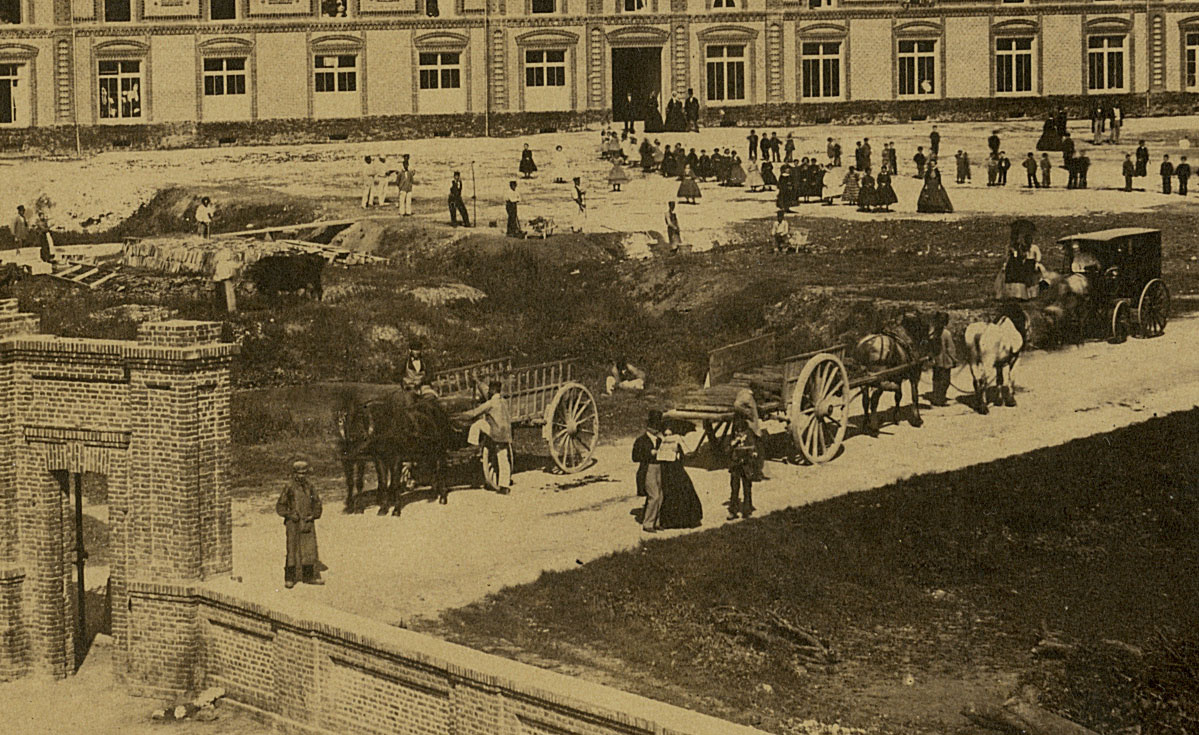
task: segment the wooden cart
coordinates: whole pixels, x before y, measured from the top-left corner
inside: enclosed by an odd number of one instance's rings
[[[590,463],[599,435],[598,409],[594,397],[586,387],[573,379],[574,361],[569,359],[513,368],[513,357],[505,357],[435,373],[433,384],[446,410],[455,413],[478,404],[485,397],[481,391],[491,379],[497,378],[503,383],[502,394],[509,404],[513,428],[540,427],[551,458],[558,469],[565,473],[577,473]],[[498,486],[495,463],[485,442],[480,457],[485,482],[494,489]],[[461,451],[468,453],[479,450],[469,447]]]
[[[848,423],[848,407],[857,392],[896,378],[910,371],[917,363],[910,363],[886,370],[849,376],[845,360],[847,345],[837,345],[819,350],[779,358],[774,334],[767,334],[710,351],[707,385],[685,397],[681,407],[665,412],[665,418],[703,423],[704,439],[721,448],[729,436],[734,416],[733,403],[740,390],[755,387],[759,395],[758,410],[760,418],[784,421],[798,455],[813,464],[829,461],[837,455],[843,445]]]

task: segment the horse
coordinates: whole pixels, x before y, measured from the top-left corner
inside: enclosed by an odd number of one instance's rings
[[[1000,314],[990,322],[974,322],[966,328],[965,335],[976,400],[976,410],[985,416],[989,411],[988,396],[994,388],[996,405],[1016,406],[1012,370],[1028,340],[1028,317],[1018,304],[1010,303],[1002,308]]]
[[[337,435],[337,454],[341,458],[346,485],[345,513],[362,512],[356,506],[356,500],[363,494],[367,465],[374,464],[376,478],[375,496],[382,498],[388,485],[387,465],[375,450],[372,441],[371,429],[372,425],[369,416],[368,400],[356,392],[342,396],[334,418]]]
[[[898,413],[902,400],[902,388],[905,380],[910,383],[914,416],[910,423],[917,428],[923,424],[920,414],[918,389],[925,360],[929,353],[930,336],[931,332],[928,320],[923,314],[907,313],[901,319],[901,331],[868,334],[857,342],[852,352],[852,360],[868,372],[875,372],[911,364],[911,368],[892,379],[882,381],[875,385],[869,385],[863,388],[861,394],[867,432],[876,437],[879,429],[877,409],[883,391],[893,392],[895,396],[894,419],[898,423]]]
[[[441,504],[447,504],[447,488],[444,478],[447,456],[454,444],[453,426],[449,416],[437,400],[417,397],[406,391],[397,390],[366,401],[356,401],[345,407],[340,422],[346,429],[347,439],[340,444],[343,467],[347,469],[348,506],[352,490],[361,488],[361,474],[351,472],[354,465],[368,459],[375,461],[379,480],[380,514],[385,514],[390,507],[396,517],[401,514],[400,494],[411,483],[407,468],[413,464],[429,468],[432,472],[432,487]]]

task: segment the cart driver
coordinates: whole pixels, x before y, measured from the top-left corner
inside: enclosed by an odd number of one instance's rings
[[[1095,255],[1088,251],[1080,250],[1078,243],[1072,244],[1073,254],[1070,268],[1072,273],[1080,274],[1093,273],[1099,272],[1100,264],[1098,259]]]
[[[438,396],[431,383],[433,371],[428,361],[423,358],[423,343],[418,339],[414,339],[409,346],[409,352],[402,372],[400,381],[404,389],[419,397],[436,399]]]

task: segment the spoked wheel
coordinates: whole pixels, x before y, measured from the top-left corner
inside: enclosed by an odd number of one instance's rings
[[[1119,344],[1126,341],[1131,331],[1131,308],[1128,301],[1123,298],[1114,303],[1110,317],[1110,329],[1109,338],[1111,342]]]
[[[554,462],[561,471],[568,473],[578,472],[590,462],[599,434],[598,410],[594,399],[587,387],[575,382],[564,384],[557,392],[547,408],[543,434]]]
[[[1137,318],[1141,337],[1154,337],[1163,333],[1168,319],[1171,299],[1168,287],[1161,279],[1153,279],[1147,283],[1143,289],[1138,303]]]
[[[800,374],[789,406],[790,431],[795,444],[807,461],[814,464],[826,462],[834,457],[841,447],[846,431],[848,415],[847,407],[850,390],[847,372],[841,360],[833,354],[821,353],[808,360]]]

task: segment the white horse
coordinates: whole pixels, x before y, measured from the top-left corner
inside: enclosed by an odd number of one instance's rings
[[[989,412],[989,394],[995,393],[995,405],[1016,406],[1012,370],[1027,341],[1027,315],[1017,306],[1013,304],[1004,308],[996,319],[990,322],[974,322],[967,327],[965,335],[976,398],[976,410],[985,415]]]

